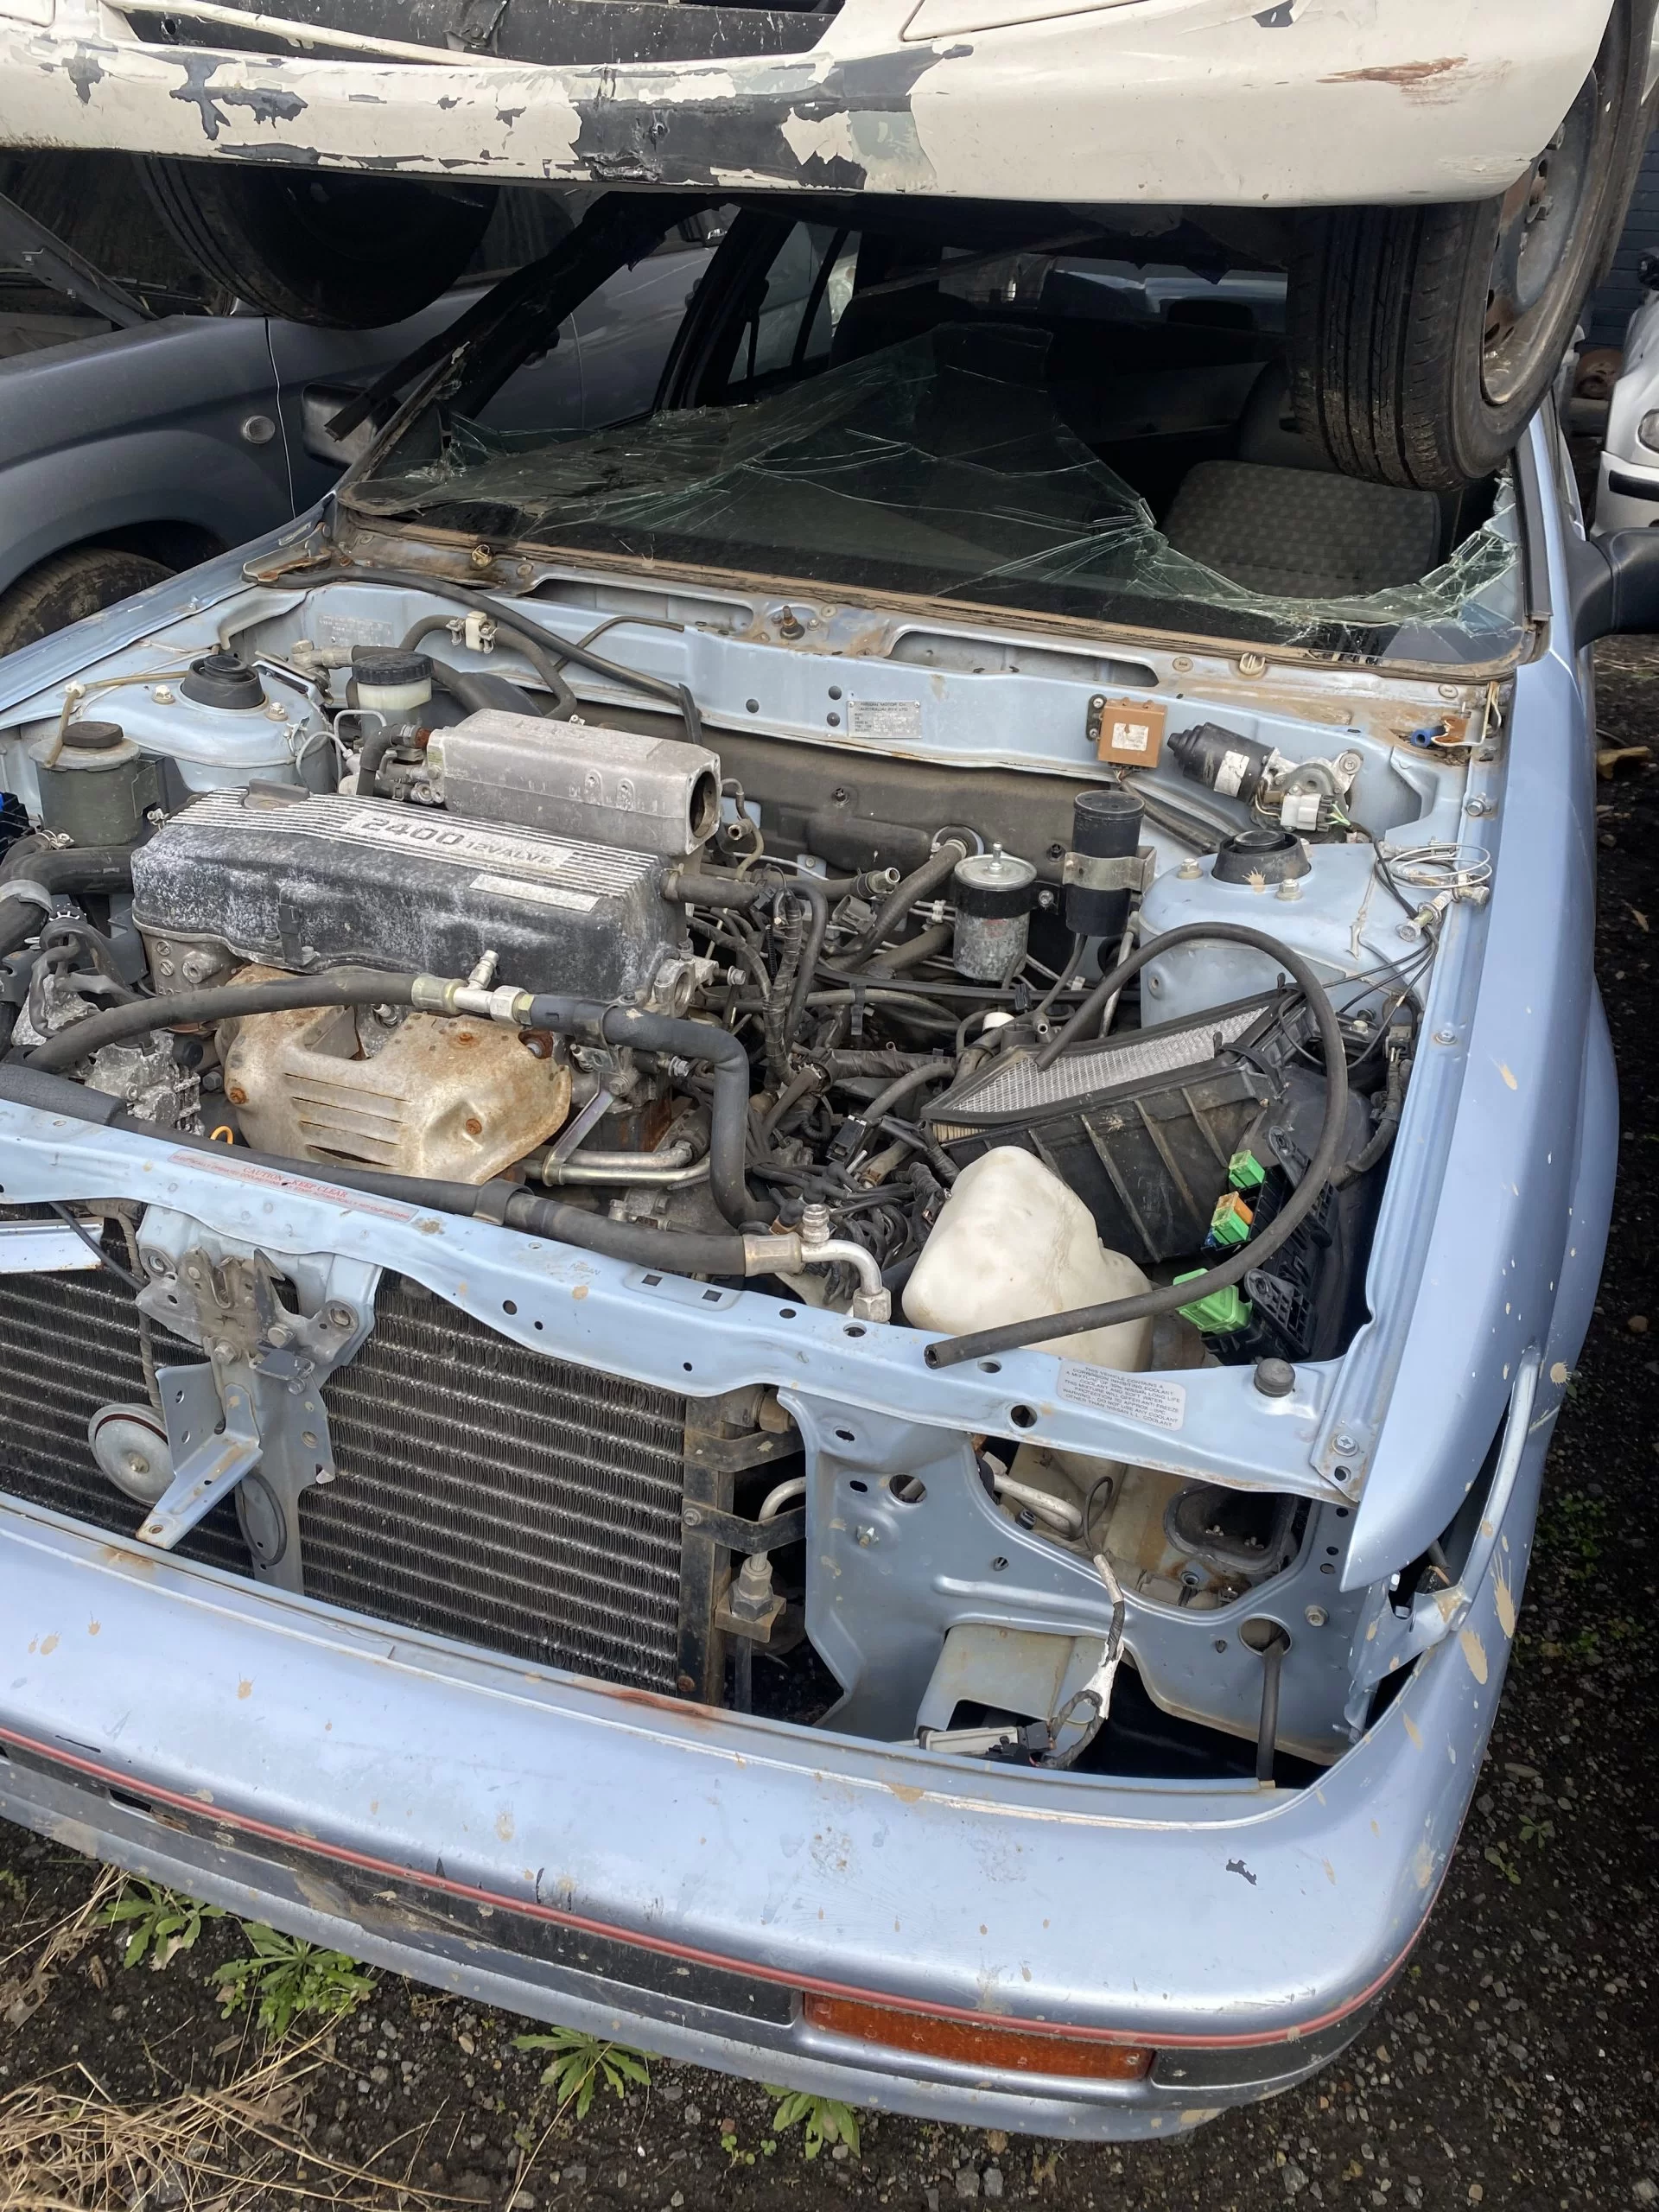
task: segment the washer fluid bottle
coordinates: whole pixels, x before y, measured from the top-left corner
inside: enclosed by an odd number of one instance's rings
[[[960,1173],[903,1292],[903,1310],[912,1325],[957,1335],[1128,1297],[1150,1288],[1148,1278],[1131,1259],[1101,1244],[1090,1210],[1039,1159],[1014,1145],[996,1147],[971,1161]],[[1144,1370],[1151,1355],[1152,1322],[1143,1319],[1047,1340],[1038,1348],[1089,1363],[1128,1370]]]

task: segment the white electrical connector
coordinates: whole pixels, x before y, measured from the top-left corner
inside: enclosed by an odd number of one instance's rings
[[[1319,829],[1321,807],[1325,796],[1313,790],[1303,790],[1287,793],[1281,801],[1280,813],[1281,827],[1298,835],[1312,834]]]

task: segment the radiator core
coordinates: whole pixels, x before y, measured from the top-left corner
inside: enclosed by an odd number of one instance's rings
[[[300,1531],[307,1594],[362,1615],[624,1684],[674,1693],[678,1639],[685,1406],[680,1396],[529,1351],[415,1285],[388,1275],[377,1297],[377,1327],[359,1355],[324,1385],[338,1477],[302,1494]],[[0,1275],[0,1491],[130,1535],[143,1514],[99,1471],[86,1436],[90,1415],[111,1402],[144,1402],[137,1310],[127,1288],[107,1272]],[[229,1500],[180,1547],[182,1554],[246,1573],[248,1556]],[[192,1363],[200,1354],[157,1333],[156,1357],[163,1363]]]

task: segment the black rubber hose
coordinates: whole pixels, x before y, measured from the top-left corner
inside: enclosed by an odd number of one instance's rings
[[[749,1081],[747,1052],[734,1035],[711,1026],[600,1001],[546,995],[533,997],[524,1027],[583,1033],[607,1044],[674,1054],[709,1065],[713,1080],[710,1185],[716,1205],[735,1228],[759,1216],[744,1183]],[[413,1003],[414,976],[343,968],[319,976],[227,985],[177,993],[116,1007],[73,1025],[27,1055],[27,1066],[48,1072],[72,1065],[103,1045],[181,1023],[206,1023],[257,1014],[343,1006]]]
[[[1173,929],[1149,941],[1102,978],[1066,1026],[1034,1059],[1039,1071],[1050,1065],[1067,1039],[1086,1030],[1101,1005],[1151,960],[1186,942],[1219,942],[1243,944],[1277,962],[1300,987],[1318,1023],[1325,1062],[1325,1093],[1319,1135],[1306,1171],[1282,1209],[1260,1234],[1218,1264],[1181,1283],[1155,1287],[1126,1299],[1021,1321],[930,1344],[923,1355],[930,1368],[946,1367],[1077,1333],[1084,1333],[1179,1310],[1238,1281],[1277,1250],[1311,1211],[1338,1167],[1346,1130],[1349,1084],[1344,1039],[1328,994],[1303,957],[1265,934],[1239,925],[1209,923]]]
[[[512,636],[553,696],[556,710],[563,715],[575,711],[578,702],[555,662],[547,637],[535,627],[490,604],[486,611],[499,629]],[[402,640],[401,650],[411,652],[433,628],[448,626],[442,617],[429,616],[417,621]],[[448,580],[430,580],[437,596],[454,596],[480,612],[485,612],[481,594],[464,598],[465,587],[450,588]],[[376,571],[375,575],[410,580],[415,572]]]
[[[788,1052],[797,976],[800,965],[805,926],[801,903],[785,903],[781,910],[786,918],[774,925],[773,940],[776,949],[776,971],[767,995],[762,1021],[767,1080],[779,1086],[787,1081],[789,1071]]]
[[[949,839],[920,866],[904,879],[882,903],[871,925],[847,954],[824,964],[838,973],[844,973],[868,955],[897,925],[913,905],[939,892],[950,880],[958,862],[967,856],[968,847],[957,839]]]
[[[880,1127],[885,1116],[906,1096],[933,1082],[951,1077],[955,1071],[954,1060],[939,1057],[896,1076],[843,1126],[843,1140],[848,1130],[861,1131],[855,1141],[842,1142],[849,1157],[861,1150],[870,1131]]]
[[[742,877],[682,869],[671,873],[664,882],[662,897],[677,903],[744,911],[774,896],[777,882],[750,875]]]
[[[702,716],[687,687],[620,665],[578,645],[549,636],[526,622],[490,594],[434,573],[376,565],[346,564],[336,569],[308,570],[302,579],[307,590],[330,582],[360,582],[425,591],[488,614],[500,628],[517,639],[556,696],[575,702],[550,658],[575,662],[627,687],[668,700],[685,719],[688,739],[702,741]]]
[[[0,861],[0,882],[23,881],[39,884],[47,893],[106,893],[131,887],[130,847],[59,849],[37,835],[17,839]],[[0,898],[0,958],[17,949],[39,932],[47,916],[32,900],[14,897]]]
[[[473,711],[493,706],[540,715],[549,711],[564,715],[575,711],[578,702],[550,658],[548,666],[543,669],[526,647],[526,656],[554,688],[552,708],[545,709],[511,680],[487,671],[462,671],[429,655],[434,682]],[[414,651],[432,629],[448,626],[443,617],[428,616],[416,622],[401,642],[400,651]]]
[[[823,951],[830,918],[830,900],[824,887],[809,876],[796,877],[788,888],[809,905],[809,919],[789,1009],[786,1034],[791,1043],[798,1039],[808,1013],[808,1001]]]
[[[69,1067],[105,1044],[181,1023],[205,1023],[266,1013],[346,1006],[411,1003],[415,976],[354,968],[334,969],[322,976],[211,987],[145,999],[110,1009],[72,1025],[26,1055],[25,1065],[48,1072]]]
[[[0,1099],[61,1116],[89,1122],[248,1165],[391,1199],[415,1207],[468,1217],[493,1217],[498,1208],[506,1226],[633,1264],[680,1274],[743,1278],[747,1253],[742,1236],[669,1230],[636,1223],[625,1223],[523,1189],[435,1180],[270,1154],[238,1146],[232,1151],[208,1138],[166,1129],[120,1111],[116,1098],[31,1065],[16,1062],[0,1067]]]
[[[1387,1154],[1395,1141],[1403,1110],[1405,1082],[1403,1064],[1396,1058],[1389,1068],[1384,1107],[1373,1135],[1359,1154],[1337,1170],[1332,1179],[1336,1187],[1341,1189],[1376,1166]]]
[[[788,1012],[786,1035],[791,1041],[798,1037],[809,1008],[809,998],[820,962],[830,918],[830,890],[817,878],[804,873],[785,879],[781,887],[806,901],[810,912]],[[681,870],[664,884],[663,896],[684,905],[746,910],[772,899],[780,885],[779,875],[728,876]]]
[[[747,1051],[735,1036],[715,1026],[607,1002],[539,994],[532,999],[524,1026],[588,1036],[603,1044],[671,1054],[708,1065],[712,1077],[709,1190],[722,1217],[738,1229],[760,1218],[762,1210],[748,1192],[745,1180],[751,1071]]]
[[[378,770],[386,755],[398,742],[408,724],[385,722],[362,737],[358,748],[357,789],[359,796],[375,797]]]

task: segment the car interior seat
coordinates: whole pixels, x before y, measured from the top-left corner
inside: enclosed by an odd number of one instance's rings
[[[1236,458],[1203,460],[1185,474],[1162,521],[1163,532],[1173,546],[1238,583],[1268,595],[1323,599],[1365,595],[1420,580],[1440,560],[1448,518],[1436,493],[1364,482],[1337,473],[1317,443],[1301,432],[1291,413],[1283,359],[1274,359],[1256,377],[1239,421]]]

